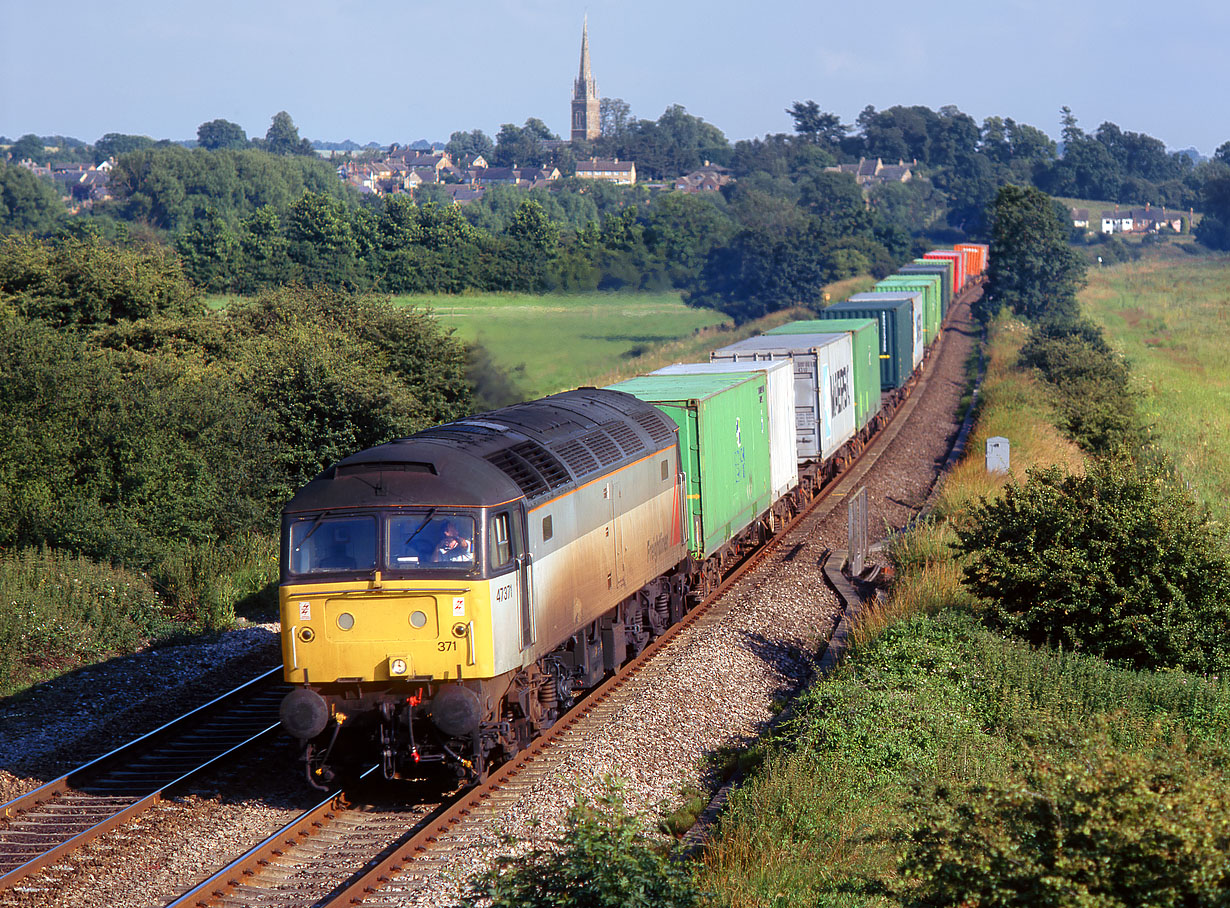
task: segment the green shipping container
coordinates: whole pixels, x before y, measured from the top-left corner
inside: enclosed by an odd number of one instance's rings
[[[938,339],[942,319],[941,294],[942,284],[939,275],[906,275],[894,274],[877,283],[872,291],[893,293],[898,292],[921,291],[924,296],[924,345],[929,346]]]
[[[924,274],[939,275],[941,279],[941,319],[945,318],[952,301],[952,262],[946,262],[931,260],[921,264],[917,262],[903,266],[897,270],[896,274]]]
[[[836,303],[819,312],[820,320],[874,319],[877,323],[879,340],[880,384],[881,391],[890,391],[902,385],[912,373],[914,367],[913,358],[914,337],[913,308],[910,301],[887,297],[882,303],[874,299],[881,294],[862,293],[849,300]]]
[[[868,318],[816,319],[788,323],[766,331],[767,335],[825,333],[830,332],[848,332],[852,334],[856,417],[856,427],[861,430],[879,410],[881,401],[879,354],[880,342],[877,320]]]
[[[766,512],[772,503],[766,376],[760,373],[645,375],[609,386],[657,406],[678,424],[682,463],[686,476],[686,505],[689,551],[698,559],[707,558]]]

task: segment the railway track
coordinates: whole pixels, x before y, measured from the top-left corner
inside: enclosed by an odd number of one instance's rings
[[[330,797],[245,855],[171,904],[175,908],[214,906],[333,905],[398,905],[444,871],[502,808],[516,803],[550,775],[554,756],[585,743],[621,709],[620,692],[688,629],[724,620],[723,594],[780,548],[805,521],[822,519],[845,500],[900,431],[927,385],[926,369],[892,419],[836,480],[825,486],[781,532],[742,561],[703,602],[617,674],[590,693],[544,735],[498,770],[483,784],[437,806],[414,822],[384,814],[366,818],[340,795]]]
[[[7,889],[141,813],[181,785],[253,743],[273,734],[279,725],[278,708],[286,690],[278,666],[189,713],[11,801],[0,806],[0,891]]]

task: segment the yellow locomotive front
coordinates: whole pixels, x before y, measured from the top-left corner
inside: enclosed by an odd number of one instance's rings
[[[489,677],[495,674],[491,601],[509,598],[516,575],[488,576],[487,566],[513,568],[507,513],[490,531],[503,530],[485,553],[475,551],[482,538],[482,511],[401,508],[384,511],[299,517],[288,521],[288,581],[280,593],[286,680],[298,682],[384,682],[409,679],[436,680]]]

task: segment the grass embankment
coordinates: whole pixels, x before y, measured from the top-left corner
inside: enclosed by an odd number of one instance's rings
[[[1199,260],[1173,261],[1144,260],[1091,271],[1087,288],[1079,296],[1083,308],[1105,330],[1107,339],[1127,356],[1141,391],[1146,423],[1156,446],[1168,456],[1200,502],[1208,507],[1222,524],[1230,523],[1230,419],[1230,361],[1225,352],[1230,342],[1230,307],[1226,306],[1230,281],[1230,259],[1223,256]]]
[[[977,620],[977,606],[960,585],[960,570],[949,551],[953,530],[979,496],[995,495],[1005,478],[986,476],[982,453],[987,437],[1004,434],[1012,441],[1013,473],[1019,478],[1029,466],[1057,463],[1080,469],[1082,456],[1054,430],[1045,389],[1014,365],[1026,332],[1017,322],[1000,321],[992,333],[978,425],[965,462],[947,479],[932,519],[895,544],[893,554],[898,576],[890,603],[860,626],[849,658],[830,680],[815,686],[799,700],[797,717],[779,739],[766,747],[762,766],[732,798],[700,873],[700,885],[725,906],[767,906],[894,904],[885,893],[903,885],[899,869],[908,830],[943,831],[959,823],[944,805],[972,803],[972,821],[994,830],[996,818],[976,812],[986,804],[964,800],[973,785],[1010,786],[1025,778],[1055,779],[1053,768],[1076,761],[1102,780],[1133,753],[1201,762],[1200,748],[1225,741],[1230,730],[1230,687],[1183,673],[1153,675],[1114,668],[1097,658],[1030,647],[988,632]]]

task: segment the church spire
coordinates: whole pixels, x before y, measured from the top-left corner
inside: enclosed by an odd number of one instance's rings
[[[583,24],[579,73],[575,83],[571,106],[572,117],[571,141],[592,141],[600,135],[600,103],[596,81],[593,76],[591,67],[588,42],[587,15]]]
[[[598,97],[597,85],[592,73],[589,53],[586,16],[583,25],[579,74],[574,91],[574,100],[585,100]]]

